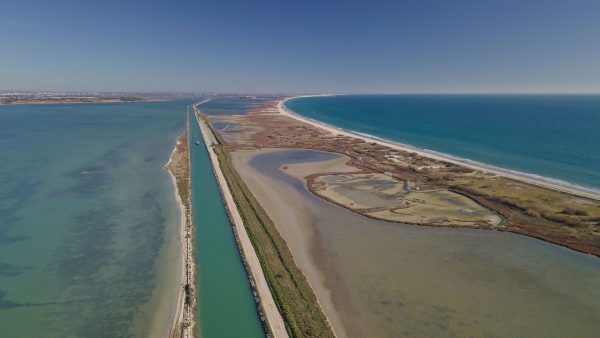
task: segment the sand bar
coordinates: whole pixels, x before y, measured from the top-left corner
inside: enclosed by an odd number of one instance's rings
[[[179,286],[176,305],[169,334],[170,338],[180,337],[185,338],[194,337],[194,329],[196,324],[194,312],[195,306],[195,292],[193,292],[195,264],[193,253],[193,234],[191,213],[190,186],[190,172],[188,135],[189,125],[189,120],[186,124],[186,131],[177,141],[168,163],[164,166],[171,177],[174,188],[175,196],[180,212],[180,228],[179,235],[180,251],[180,263]],[[187,184],[187,192],[186,196],[182,196],[183,192],[179,190],[178,181],[183,180],[183,184]],[[186,292],[189,293],[189,299],[186,303]]]

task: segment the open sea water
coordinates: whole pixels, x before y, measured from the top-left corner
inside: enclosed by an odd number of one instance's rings
[[[295,98],[287,101],[286,106],[298,114],[338,127],[455,156],[461,158],[562,181],[600,191],[600,95],[344,95]]]

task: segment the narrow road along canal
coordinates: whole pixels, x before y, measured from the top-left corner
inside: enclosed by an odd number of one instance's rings
[[[191,113],[190,132],[190,150],[192,185],[192,205],[195,230],[195,250],[197,265],[196,289],[198,302],[197,314],[198,322],[196,335],[204,338],[221,337],[219,338],[236,337],[252,338],[265,336],[247,275],[240,256],[234,236],[211,165],[196,118]],[[201,143],[196,145],[196,140]]]

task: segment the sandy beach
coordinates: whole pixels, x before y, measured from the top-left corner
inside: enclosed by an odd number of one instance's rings
[[[181,267],[180,271],[178,284],[180,285],[178,289],[176,306],[172,321],[171,327],[169,333],[169,337],[177,337],[178,329],[183,322],[184,316],[184,299],[185,297],[183,288],[181,285],[183,285],[185,278],[185,260],[184,241],[183,241],[185,234],[185,209],[178,192],[175,177],[170,171],[168,171],[174,187],[175,198],[176,198],[180,214],[180,242],[181,248],[180,263]]]
[[[185,286],[187,284],[193,285],[195,267],[194,269],[193,244],[193,236],[191,226],[191,208],[186,208],[186,204],[189,205],[189,194],[188,201],[184,202],[178,187],[176,175],[187,174],[178,172],[178,165],[177,161],[185,160],[186,156],[181,156],[178,152],[181,148],[187,151],[187,147],[182,145],[182,138],[179,138],[171,154],[169,161],[165,167],[171,178],[174,189],[175,198],[179,207],[180,221],[179,241],[180,245],[180,269],[176,307],[173,315],[171,327],[169,331],[169,337],[174,338],[176,337],[189,338],[194,336],[193,332],[196,324],[194,312],[195,297],[192,291],[189,305],[185,301],[186,297]],[[184,141],[187,142],[187,136]]]
[[[306,95],[286,98],[278,102],[277,106],[280,114],[293,118],[334,134],[342,135],[352,137],[363,140],[366,142],[372,142],[389,147],[396,150],[416,153],[421,156],[426,157],[459,165],[483,172],[498,175],[533,185],[568,193],[579,196],[600,200],[600,192],[594,190],[547,178],[534,175],[474,162],[427,150],[407,145],[357,133],[339,128],[296,114],[285,106],[285,101],[295,98],[318,96],[329,96],[327,95]]]
[[[284,101],[276,100],[246,115],[232,116],[211,116],[210,121],[215,123],[217,130],[232,125],[236,128],[218,132],[231,152],[240,149],[290,148],[315,150],[347,155],[351,165],[364,173],[326,177],[318,173],[308,178],[311,191],[332,202],[378,219],[422,225],[465,227],[514,232],[565,246],[578,251],[599,255],[595,221],[600,215],[599,196],[593,191],[583,191],[568,184],[556,184],[550,179],[533,177],[503,169],[487,169],[487,165],[475,163],[464,164],[448,155],[425,151],[413,151],[411,146],[397,144],[365,135],[358,135],[298,116],[284,109]],[[391,201],[392,195],[405,189],[401,183],[420,191],[407,195],[403,205]],[[385,192],[372,190],[367,194],[358,194],[360,184],[391,187]],[[459,204],[449,201],[455,198],[461,200]],[[406,213],[396,213],[401,206]],[[422,198],[428,201],[425,205]]]
[[[529,293],[529,286],[540,282],[530,275],[529,268],[506,253],[505,249],[526,246],[526,252],[533,262],[546,255],[555,255],[562,260],[581,259],[577,254],[562,252],[563,248],[548,246],[530,238],[522,238],[503,231],[470,231],[457,229],[413,227],[403,222],[393,223],[356,214],[334,202],[321,199],[309,190],[305,178],[309,175],[358,171],[361,163],[382,160],[371,154],[384,155],[395,150],[412,153],[426,158],[476,170],[478,175],[520,189],[544,190],[551,194],[558,194],[567,199],[574,198],[561,192],[598,199],[598,193],[563,184],[477,163],[467,163],[449,156],[339,129],[295,114],[285,108],[285,99],[259,110],[248,115],[229,118],[212,118],[222,123],[235,123],[239,130],[223,132],[231,160],[226,167],[233,166],[260,206],[264,209],[289,249],[294,262],[306,279],[336,336],[341,337],[386,336],[403,328],[406,336],[413,336],[422,329],[434,335],[447,331],[448,308],[452,308],[452,331],[478,335],[485,331],[484,320],[497,332],[502,332],[506,326],[494,323],[517,323],[525,330],[536,330],[535,325],[512,318],[501,319],[496,314],[488,313],[481,318],[480,310],[489,307],[487,298],[491,287],[497,291],[491,304],[505,298],[513,287],[522,293],[501,309],[506,313],[542,302],[536,293]],[[535,232],[540,230],[527,219],[520,224],[515,222],[509,231],[547,240]],[[483,261],[475,263],[463,259],[480,250],[494,250],[495,266]],[[500,284],[488,282],[495,280],[494,274],[516,269],[525,277],[517,280],[510,279]],[[461,285],[460,292],[446,292],[444,285],[436,285],[448,278],[443,271],[452,263],[453,285]],[[483,280],[465,279],[463,273],[471,263],[490,277]],[[568,268],[571,263],[549,264],[548,268],[558,271]],[[557,241],[549,231],[551,242],[577,248],[572,242]],[[473,292],[483,295],[481,300],[463,301]],[[576,316],[568,319],[572,330],[578,325]],[[560,297],[548,297],[547,303],[566,301]],[[548,310],[545,318],[556,318],[558,314]],[[526,232],[522,227],[531,224],[534,232]],[[581,316],[590,316],[578,303]],[[366,152],[371,157],[361,162],[360,156]],[[349,151],[343,156],[344,149],[354,149],[358,156]],[[515,217],[512,210],[503,210],[511,217]],[[457,259],[447,260],[448,255],[457,255]],[[359,158],[358,166],[350,162],[355,159]],[[430,328],[430,322],[437,323]]]

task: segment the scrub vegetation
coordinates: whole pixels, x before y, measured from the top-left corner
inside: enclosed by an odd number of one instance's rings
[[[303,274],[297,266],[284,240],[280,235],[271,219],[260,205],[236,171],[220,135],[213,130],[213,134],[218,138],[219,144],[213,147],[219,159],[221,169],[226,179],[259,259],[273,297],[285,322],[290,337],[334,337],[333,332],[325,316],[319,306],[315,295]]]

